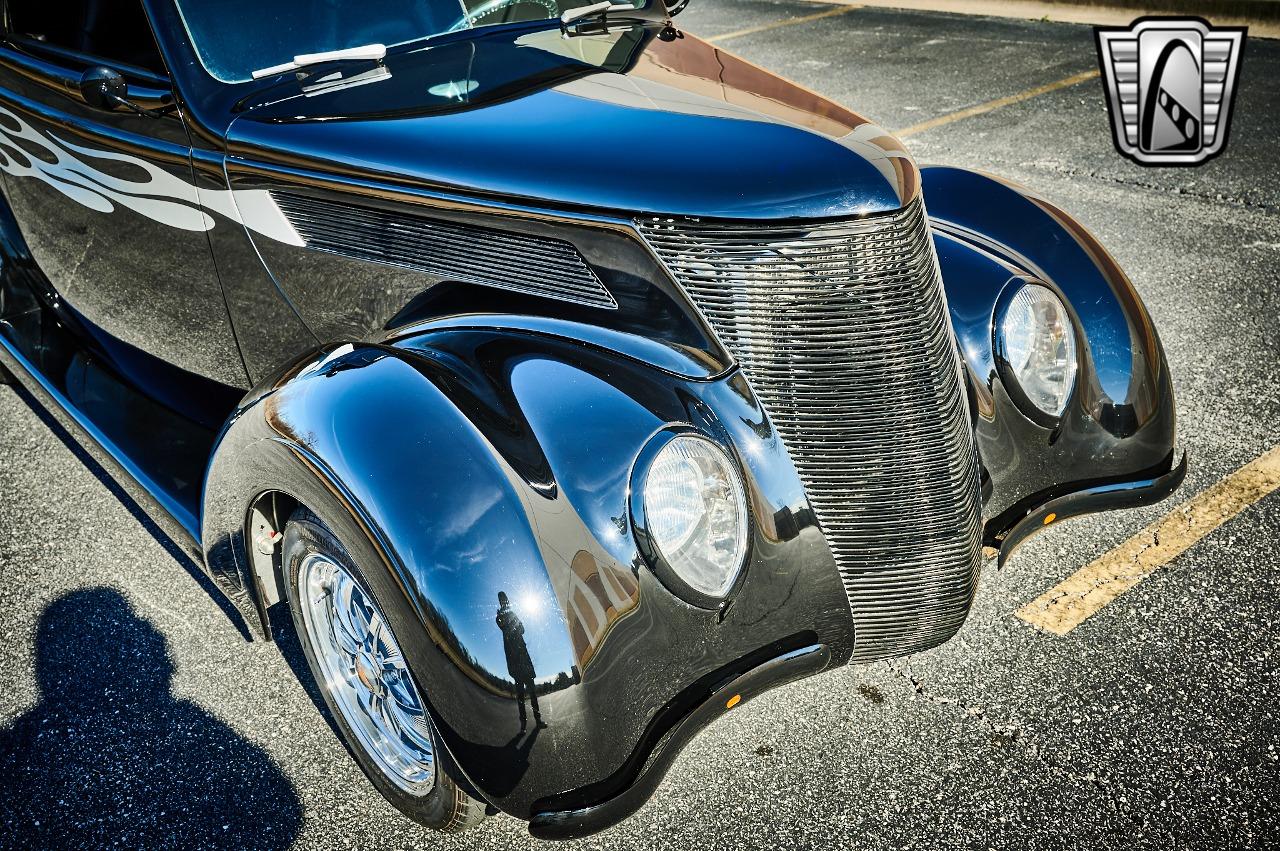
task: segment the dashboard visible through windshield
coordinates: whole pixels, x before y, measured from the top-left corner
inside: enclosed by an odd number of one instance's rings
[[[297,55],[337,50],[376,43],[392,47],[459,30],[503,24],[556,19],[566,10],[592,4],[593,0],[359,0],[225,0],[216,4],[201,0],[175,0],[185,26],[206,71],[223,82],[236,83],[251,80],[253,70],[288,62]]]

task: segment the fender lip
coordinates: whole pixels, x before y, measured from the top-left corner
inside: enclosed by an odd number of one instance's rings
[[[622,791],[597,803],[557,809],[556,805],[589,794],[589,790],[575,790],[536,803],[529,825],[530,835],[543,840],[565,840],[583,837],[612,827],[636,812],[647,802],[684,746],[713,721],[737,706],[773,688],[826,670],[832,659],[831,649],[826,644],[810,644],[771,657],[739,674],[729,674],[711,686],[710,691],[683,716],[671,717],[679,699],[655,714],[650,730],[654,743],[647,753],[637,750],[641,763],[631,781]],[[664,720],[669,725],[664,732]]]
[[[1188,454],[1184,451],[1179,462],[1173,463],[1174,454],[1170,454],[1167,471],[1156,475],[1147,474],[1138,479],[1100,484],[1044,501],[1027,511],[1024,517],[1004,531],[989,538],[987,544],[999,546],[999,566],[1003,567],[1014,551],[1031,536],[1058,520],[1090,513],[1153,504],[1164,500],[1180,487],[1184,480],[1188,469]]]

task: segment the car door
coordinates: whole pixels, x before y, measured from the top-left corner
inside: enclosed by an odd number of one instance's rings
[[[193,179],[188,135],[140,0],[7,0],[0,52],[0,163],[7,199],[32,254],[65,306],[77,313],[102,348],[120,354],[120,362],[139,363],[138,349],[188,372],[237,387],[247,384],[206,234],[215,222],[199,205]],[[103,65],[119,72],[127,80],[129,101],[152,114],[138,114],[122,106],[109,110],[89,105],[79,90],[84,72]]]

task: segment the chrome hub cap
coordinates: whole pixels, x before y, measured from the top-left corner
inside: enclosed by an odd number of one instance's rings
[[[407,793],[424,796],[435,785],[435,766],[429,724],[420,695],[409,677],[402,654],[373,601],[344,568],[319,552],[308,555],[300,567],[299,586],[308,640],[323,675],[323,686],[331,694],[349,728],[389,780]]]

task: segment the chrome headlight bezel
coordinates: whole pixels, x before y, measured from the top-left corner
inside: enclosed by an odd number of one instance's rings
[[[1063,296],[1054,288],[1037,279],[1024,279],[1006,287],[997,302],[992,325],[994,360],[1005,390],[1018,409],[1031,421],[1046,428],[1056,428],[1077,394],[1080,376],[1082,344],[1076,319]],[[1028,363],[1015,364],[1014,359],[1024,352],[1025,340],[1010,339],[1020,332],[1024,337],[1038,332],[1046,327],[1042,317],[1031,317],[1030,321],[1038,324],[1019,332],[1011,323],[1028,321],[1030,309],[1037,306],[1047,308],[1055,315],[1047,320],[1061,326],[1061,341],[1064,351],[1064,386],[1057,406],[1045,405],[1045,394],[1028,385]]]
[[[671,426],[660,431],[648,441],[635,460],[632,471],[629,498],[630,518],[637,546],[651,571],[668,591],[685,602],[702,609],[717,610],[733,597],[745,579],[754,529],[750,505],[740,465],[734,453],[727,447],[703,433],[687,426]],[[651,475],[660,459],[675,441],[694,441],[723,467],[729,485],[736,496],[736,513],[738,520],[737,544],[731,558],[731,569],[723,586],[712,594],[695,586],[663,550],[651,525],[646,495]]]

